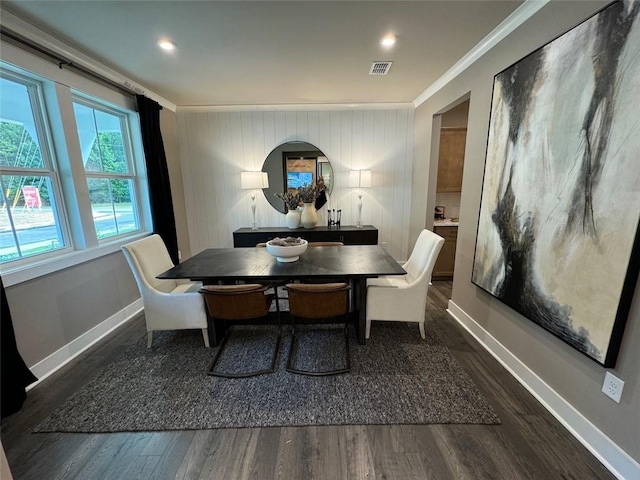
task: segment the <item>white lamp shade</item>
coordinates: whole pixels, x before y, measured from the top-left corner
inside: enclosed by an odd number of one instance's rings
[[[359,187],[360,177],[360,171],[356,171],[352,170],[349,174],[348,186],[351,188],[357,188]]]
[[[372,173],[373,172],[364,170],[360,172],[360,188],[370,188],[372,184]]]
[[[241,172],[241,189],[261,189],[269,187],[268,174],[265,172]]]
[[[351,170],[349,176],[348,186],[352,188],[367,188],[371,187],[371,182],[372,172],[363,170],[364,171]]]

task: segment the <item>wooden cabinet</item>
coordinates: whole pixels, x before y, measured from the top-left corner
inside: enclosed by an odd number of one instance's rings
[[[432,273],[432,280],[450,280],[453,278],[455,259],[458,226],[436,226],[434,228],[434,232],[444,238],[445,242],[442,247]]]
[[[462,188],[462,180],[467,128],[442,128],[440,135],[440,140],[438,166],[437,183],[436,192],[461,192]]]
[[[310,242],[323,241],[338,241],[348,245],[377,245],[378,241],[378,229],[370,225],[364,225],[361,229],[354,226],[341,226],[340,228],[318,227],[312,229],[260,228],[254,230],[250,228],[241,228],[233,232],[234,247],[254,247],[258,243],[265,242],[276,237],[284,237],[291,236],[303,238]]]

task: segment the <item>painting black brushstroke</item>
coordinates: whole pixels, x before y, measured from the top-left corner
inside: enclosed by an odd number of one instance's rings
[[[639,268],[640,246],[637,239],[640,216],[640,118],[637,113],[640,94],[640,2],[615,1],[571,30],[496,75],[494,83],[489,136],[472,279],[474,283],[592,359],[608,367],[614,365]]]

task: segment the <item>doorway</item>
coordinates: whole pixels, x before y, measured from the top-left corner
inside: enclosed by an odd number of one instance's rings
[[[453,280],[462,186],[469,108],[469,101],[468,99],[441,114],[441,120],[436,191],[436,199],[434,213],[434,232],[443,237],[445,242],[434,267],[432,278],[436,280]]]

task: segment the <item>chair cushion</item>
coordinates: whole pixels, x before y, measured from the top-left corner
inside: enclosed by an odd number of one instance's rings
[[[224,320],[240,320],[255,319],[268,316],[269,310],[269,306],[274,299],[275,301],[275,295],[264,295],[266,287],[258,284],[243,284],[241,285],[208,285],[202,288],[199,292],[203,295],[208,312],[211,317]]]
[[[312,319],[331,318],[346,314],[348,310],[347,294],[348,292],[348,284],[344,283],[327,283],[323,284],[288,284],[287,289],[289,293],[289,310],[292,316]]]
[[[301,284],[291,283],[286,285],[287,289],[291,291],[306,292],[312,293],[316,292],[328,292],[339,291],[349,286],[345,283],[332,283],[310,284]]]
[[[382,276],[382,277],[367,279],[367,287],[372,286],[384,287],[391,288],[397,288],[405,286],[405,287],[410,284],[410,279],[405,276]]]
[[[265,286],[258,284],[240,284],[236,285],[206,285],[202,287],[203,293],[209,292],[233,294],[234,293],[246,293],[261,290],[265,290]]]
[[[420,234],[409,258],[403,267],[407,272],[407,276],[410,282],[417,280],[426,272],[431,276],[431,271],[441,247],[440,246],[444,239],[431,231],[424,229]]]
[[[134,260],[137,264],[137,268],[151,287],[166,293],[170,293],[176,288],[177,284],[176,280],[162,279],[155,278],[160,274],[174,266],[169,254],[163,241],[159,235],[155,234],[145,238],[131,243],[124,246]]]
[[[191,283],[178,284],[170,293],[174,294],[177,293],[196,293],[202,288],[202,284],[199,282],[189,282]]]

